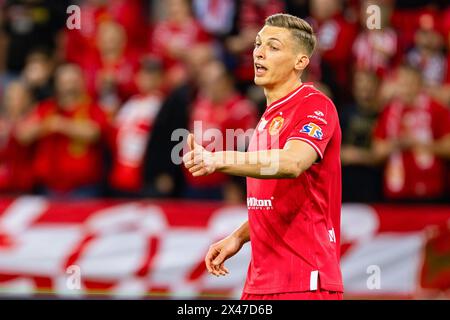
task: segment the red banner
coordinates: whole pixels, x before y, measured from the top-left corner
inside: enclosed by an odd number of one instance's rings
[[[149,298],[239,298],[243,286],[250,257],[250,248],[248,244],[234,257],[226,263],[231,272],[227,277],[215,278],[207,273],[203,262],[204,256],[210,244],[227,235],[246,220],[246,208],[241,206],[225,206],[219,203],[180,202],[174,201],[110,201],[98,200],[78,202],[52,202],[42,198],[24,197],[0,200],[0,296],[48,294],[64,297],[78,296],[87,297],[98,295],[112,297]],[[373,297],[444,298],[450,287],[450,206],[371,206],[359,204],[345,204],[342,211],[342,270],[347,298]]]

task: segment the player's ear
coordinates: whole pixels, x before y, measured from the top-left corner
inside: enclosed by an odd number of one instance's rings
[[[296,62],[294,68],[299,71],[301,71],[305,69],[308,65],[310,60],[309,61],[309,57],[305,54],[303,53],[299,53],[296,58]]]

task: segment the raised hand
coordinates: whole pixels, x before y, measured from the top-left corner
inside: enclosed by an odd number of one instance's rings
[[[195,177],[208,175],[212,173],[216,170],[214,158],[214,154],[206,150],[202,146],[195,142],[194,135],[190,133],[187,139],[189,150],[183,157],[183,162],[185,166],[191,173]]]

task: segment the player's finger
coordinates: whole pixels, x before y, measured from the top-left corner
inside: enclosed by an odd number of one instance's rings
[[[192,171],[192,176],[195,177],[200,177],[206,175],[206,171],[205,167],[201,166],[197,171],[193,172]]]
[[[193,153],[192,158],[195,164],[198,164],[202,162],[203,160],[203,153],[200,151],[197,150],[193,151]]]
[[[214,269],[212,262],[218,254],[218,252],[214,247],[210,247],[205,257],[205,264],[208,270],[208,272],[213,273]]]
[[[188,161],[184,163],[185,168],[189,169],[195,165],[194,161],[192,160],[188,160]]]
[[[228,272],[229,271],[225,268],[223,262],[222,264],[216,267],[216,271],[222,276],[226,276]]]
[[[219,271],[218,270],[214,268],[212,274],[213,275],[217,277],[221,276],[220,275]]]
[[[212,262],[209,258],[208,260],[208,255],[204,260],[206,268],[208,272],[208,273],[212,273],[213,269],[212,268]]]
[[[192,160],[189,161],[185,163],[185,168],[188,169],[192,168],[195,164]]]
[[[214,259],[220,254],[219,250],[217,248],[213,248],[212,255],[210,256],[211,258],[209,262],[211,270],[211,272],[210,273],[215,276],[218,277],[221,275],[221,271],[219,270],[218,266],[213,264]]]
[[[195,166],[200,164],[194,162],[194,160],[190,160],[185,163],[185,167],[188,169],[193,168],[191,167]]]
[[[197,177],[206,175],[207,172],[205,168],[202,165],[202,168],[197,171],[192,173],[192,176]]]
[[[204,167],[203,163],[194,165],[191,167],[189,169],[190,172],[193,173],[200,170],[200,169],[204,168]]]
[[[202,150],[203,148],[202,146],[195,141],[195,139],[192,139],[193,144],[192,147],[193,145],[193,150]]]
[[[229,269],[226,267],[225,266],[223,262],[220,266],[220,268],[225,274],[229,274]]]
[[[193,161],[194,159],[194,155],[193,151],[190,151],[188,152],[184,155],[182,159],[185,164],[189,162],[190,161],[194,162]]]
[[[213,261],[213,265],[217,267],[220,267],[221,264],[224,263],[224,262],[226,258],[226,252],[223,250],[221,250],[221,251]]]
[[[194,150],[194,137],[192,133],[189,133],[187,139],[187,143],[190,150]]]

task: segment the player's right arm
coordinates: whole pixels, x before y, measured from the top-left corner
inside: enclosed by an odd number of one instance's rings
[[[224,276],[229,273],[229,270],[224,266],[224,262],[228,259],[236,254],[242,247],[246,242],[250,241],[250,236],[248,220],[237,229],[231,234],[225,238],[211,245],[205,258],[205,262],[208,272],[214,275],[218,276],[222,275]]]
[[[185,166],[194,177],[208,175],[216,171],[232,175],[249,177],[263,179],[295,178],[308,169],[318,159],[318,154],[312,146],[304,141],[296,140],[288,141],[282,149],[276,149],[251,152],[226,151],[212,152],[207,151],[200,145],[195,142],[193,134],[189,134],[188,139],[188,143],[190,151],[183,156],[183,161]]]

